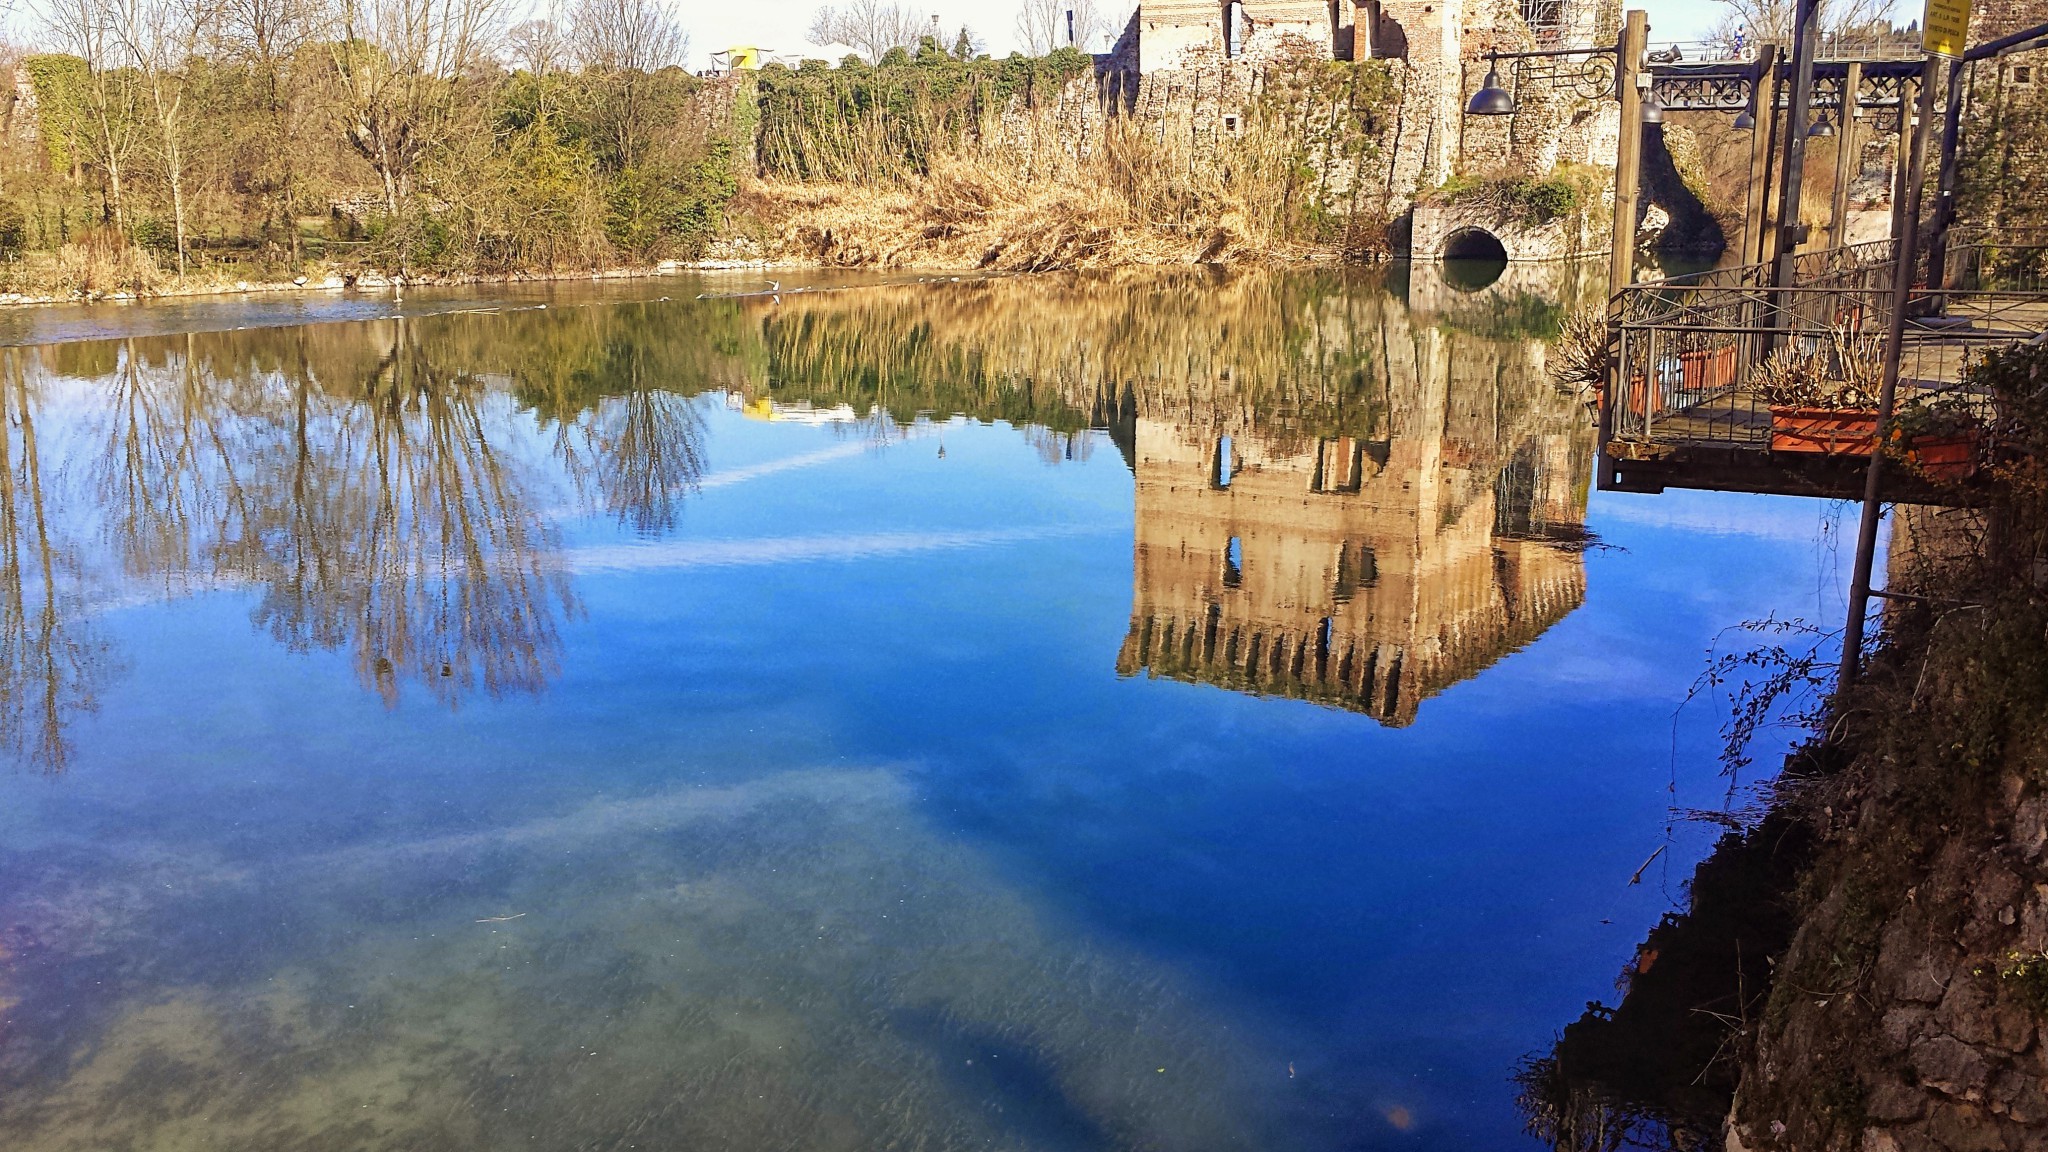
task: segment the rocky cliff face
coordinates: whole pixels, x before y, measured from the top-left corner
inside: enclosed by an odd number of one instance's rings
[[[1978,561],[1917,529],[1899,536],[1939,556],[1934,579],[1918,586],[1943,598],[1893,613],[1885,648],[1860,684],[1839,699],[1834,727],[1847,736],[1809,776],[1791,772],[1793,803],[1819,834],[1822,848],[1802,883],[1800,928],[1780,959],[1732,1113],[1728,1147],[1756,1152],[2014,1152],[2048,1148],[2048,722],[2048,613],[2026,563],[2000,563],[1998,558],[2037,555],[2034,507],[2017,501],[1987,538],[2009,541]],[[1916,586],[1894,567],[1894,587]]]

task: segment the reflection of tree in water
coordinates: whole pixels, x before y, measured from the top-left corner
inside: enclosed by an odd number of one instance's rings
[[[591,406],[558,425],[557,455],[580,487],[594,478],[598,499],[620,523],[645,536],[673,530],[685,495],[696,488],[704,471],[703,420],[690,396],[655,387],[649,378],[645,343],[620,340],[608,343],[592,370]]]
[[[707,326],[693,338],[676,339],[673,315],[651,314],[647,304],[598,309],[556,310],[523,316],[509,332],[500,324],[495,340],[459,341],[473,346],[463,360],[503,373],[518,400],[554,428],[554,454],[581,495],[642,536],[672,531],[686,496],[697,487],[705,467],[703,417],[690,397],[734,375],[737,345],[730,327],[737,313],[728,306],[700,307],[697,318]],[[467,326],[460,317],[448,328],[459,337]]]
[[[1397,305],[1377,279],[1330,275],[1216,277],[1196,272],[1131,276],[1065,277],[877,287],[783,298],[779,305],[752,304],[766,352],[766,370],[747,388],[774,398],[889,412],[904,422],[925,411],[941,417],[958,414],[1069,434],[1089,428],[1126,429],[1139,408],[1151,415],[1230,409],[1259,417],[1274,435],[1362,429],[1378,415],[1377,330],[1380,313]],[[1048,440],[1039,448],[1049,459],[1068,455],[1066,444]]]
[[[129,342],[112,373],[94,485],[105,499],[106,532],[129,572],[183,586],[230,580],[258,588],[255,622],[293,650],[348,648],[361,681],[391,704],[410,678],[448,706],[479,687],[493,695],[542,689],[559,664],[558,614],[574,606],[553,533],[538,513],[517,468],[493,446],[485,424],[492,393],[472,374],[447,368],[408,320],[349,330],[354,348],[338,357],[316,329],[278,331],[250,341]]]
[[[37,422],[37,398],[20,352],[0,352],[0,746],[18,761],[49,773],[63,772],[71,756],[66,727],[74,715],[96,711],[98,691],[111,670],[112,656],[106,644],[95,639],[84,609],[79,556],[59,537],[61,516],[51,507]]]
[[[1515,1078],[1521,1090],[1518,1099],[1529,1133],[1562,1152],[1617,1152],[1624,1149],[1700,1151],[1716,1145],[1736,1087],[1739,1061],[1769,994],[1773,957],[1782,954],[1795,927],[1791,890],[1810,853],[1809,831],[1797,821],[1777,813],[1745,833],[1727,833],[1693,875],[1686,912],[1668,914],[1648,935],[1617,983],[1622,1001],[1612,1008],[1596,1003],[1565,1029],[1549,1053],[1527,1059]]]
[[[281,424],[288,438],[288,467],[264,477],[267,491],[239,537],[220,541],[227,568],[264,589],[254,618],[291,647],[350,648],[359,678],[393,704],[404,679],[417,679],[438,701],[451,705],[479,686],[491,694],[541,690],[559,665],[558,613],[574,607],[553,529],[537,513],[514,466],[493,448],[485,427],[486,391],[474,376],[442,367],[406,320],[390,321],[382,360],[343,405],[318,405],[306,376],[289,381],[294,401]]]

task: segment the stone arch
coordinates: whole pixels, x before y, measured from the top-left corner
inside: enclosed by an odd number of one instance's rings
[[[1445,237],[1439,257],[1443,263],[1443,278],[1446,285],[1457,291],[1468,292],[1481,290],[1490,286],[1505,272],[1509,258],[1507,247],[1501,238],[1485,228],[1472,225],[1464,225],[1454,229]]]
[[[1443,260],[1467,260],[1496,262],[1505,262],[1508,258],[1506,246],[1500,237],[1482,227],[1466,225],[1457,228],[1446,237],[1440,255]]]

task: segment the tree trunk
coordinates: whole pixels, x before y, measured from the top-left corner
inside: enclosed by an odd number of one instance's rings
[[[182,280],[187,270],[187,235],[182,172],[175,147],[166,150],[174,157],[169,163],[174,216],[174,224],[178,262],[178,274]]]
[[[125,244],[127,235],[126,231],[124,203],[120,161],[110,155],[107,167],[112,212],[115,225]]]

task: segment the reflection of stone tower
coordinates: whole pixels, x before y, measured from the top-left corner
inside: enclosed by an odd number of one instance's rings
[[[1477,672],[1540,634],[1584,600],[1580,556],[1545,537],[1569,537],[1583,515],[1582,461],[1570,435],[1530,435],[1505,453],[1483,439],[1484,413],[1459,414],[1440,373],[1415,379],[1412,402],[1395,406],[1390,435],[1376,440],[1331,436],[1288,450],[1250,430],[1214,437],[1141,416],[1136,435],[1135,607],[1117,669],[1301,698],[1363,711],[1396,726],[1413,721],[1421,699]]]

